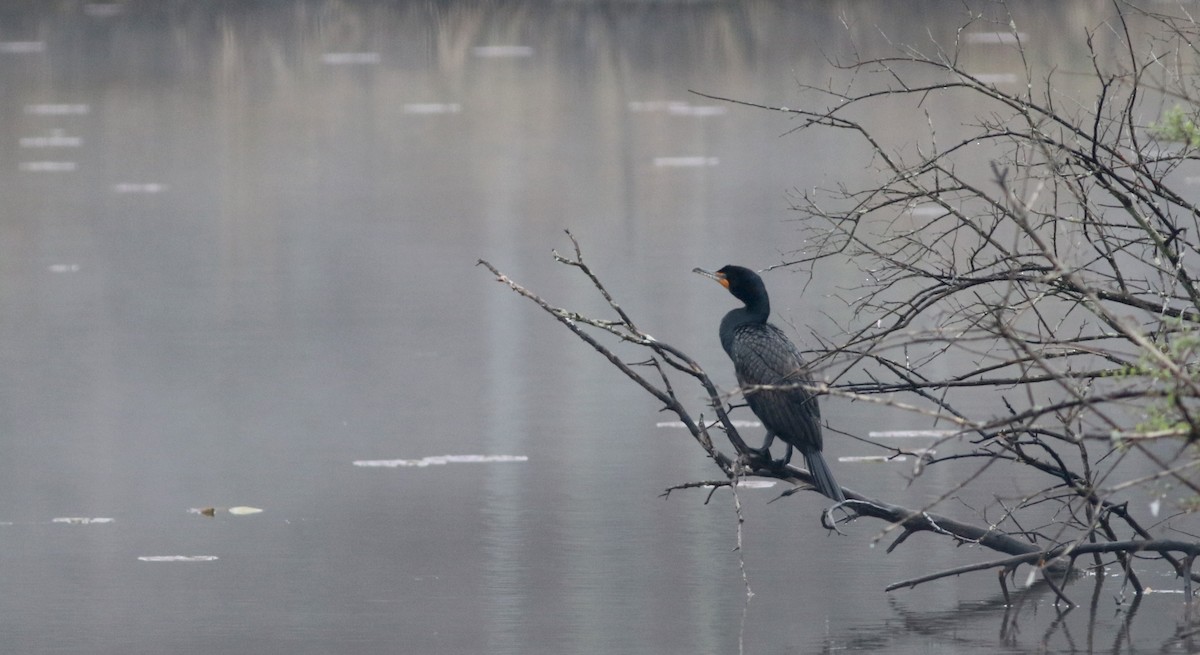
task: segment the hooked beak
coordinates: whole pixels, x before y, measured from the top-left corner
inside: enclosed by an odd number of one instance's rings
[[[716,281],[728,290],[729,283],[724,274],[719,272],[711,272],[698,267],[691,271]]]

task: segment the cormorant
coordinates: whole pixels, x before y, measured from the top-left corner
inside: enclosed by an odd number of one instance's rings
[[[722,346],[733,362],[738,383],[743,389],[759,385],[783,386],[812,383],[800,351],[779,328],[767,322],[770,312],[769,298],[761,277],[746,267],[728,265],[713,273],[699,268],[693,271],[715,280],[746,305],[727,313],[721,321],[719,334]],[[790,460],[793,445],[802,453],[819,492],[838,502],[846,500],[821,454],[823,444],[818,401],[811,392],[799,386],[784,390],[748,390],[744,392],[747,403],[768,431],[761,451],[769,458],[769,447],[776,435],[789,445],[785,462]]]

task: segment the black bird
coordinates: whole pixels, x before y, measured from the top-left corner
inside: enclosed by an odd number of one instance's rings
[[[722,346],[733,362],[738,383],[744,389],[758,385],[784,386],[812,383],[800,351],[779,328],[767,322],[770,312],[769,298],[761,277],[746,267],[728,265],[714,273],[698,268],[693,271],[715,280],[746,305],[728,312],[721,321],[719,334]],[[818,491],[837,502],[846,500],[822,455],[823,440],[817,398],[809,391],[799,386],[784,390],[748,390],[744,392],[747,403],[768,431],[761,451],[769,458],[769,447],[776,435],[789,445],[784,462],[789,462],[793,446],[802,453]]]

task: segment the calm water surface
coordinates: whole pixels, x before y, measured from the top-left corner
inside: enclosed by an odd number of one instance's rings
[[[1171,635],[1186,627],[1178,594],[1150,595],[1128,626],[1117,579],[1100,589],[1098,610],[1058,614],[1043,591],[1006,613],[992,574],[978,574],[902,592],[883,593],[888,582],[992,556],[920,535],[890,555],[870,545],[880,525],[855,525],[845,537],[827,536],[816,523],[823,504],[811,493],[768,504],[780,489],[744,490],[746,572],[755,596],[746,603],[729,494],[660,493],[669,485],[712,477],[714,470],[682,431],[662,427],[657,405],[531,305],[505,291],[473,264],[482,256],[558,304],[598,309],[590,286],[550,260],[568,229],[644,329],[688,351],[732,385],[715,327],[732,300],[688,271],[735,262],[763,268],[804,247],[787,205],[789,190],[859,180],[868,163],[834,134],[787,136],[789,117],[704,100],[688,89],[780,105],[800,104],[799,83],[822,85],[834,78],[825,58],[850,53],[851,37],[867,52],[887,53],[887,42],[951,37],[964,18],[960,3],[842,3],[251,3],[8,3],[0,8],[0,535],[0,650],[25,653],[960,653],[1185,650]],[[1017,7],[1038,65],[1087,70],[1081,34],[1109,15],[1089,2]],[[778,318],[802,340],[844,306],[830,295],[838,282],[779,271],[768,277]],[[939,494],[936,470],[909,487],[904,464],[835,464],[840,481],[865,493],[915,504]],[[827,420],[851,433],[922,425],[908,417],[827,401]],[[515,461],[433,463],[426,466],[355,466],[363,460],[420,460],[444,455],[514,456]],[[968,51],[981,67],[1016,65],[1001,52]],[[832,457],[874,453],[861,444],[829,439]],[[897,135],[925,118],[893,116]],[[237,505],[265,510],[245,517],[223,511]],[[1091,580],[1072,588],[1080,601],[1091,596]],[[1177,580],[1151,577],[1151,586],[1177,589]]]

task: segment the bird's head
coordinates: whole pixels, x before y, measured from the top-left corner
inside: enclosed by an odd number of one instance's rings
[[[766,298],[765,286],[760,276],[749,268],[733,265],[726,265],[714,273],[700,268],[693,269],[694,272],[714,280],[726,288],[736,297],[748,305]]]

